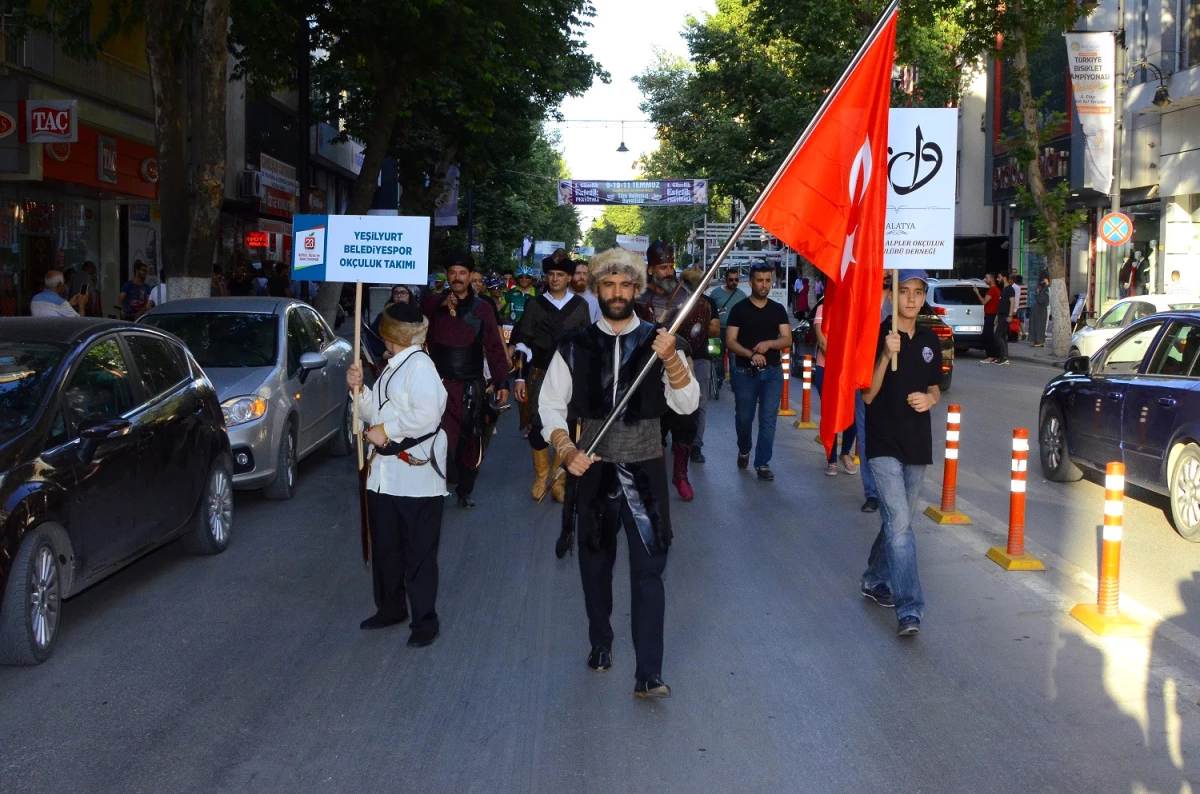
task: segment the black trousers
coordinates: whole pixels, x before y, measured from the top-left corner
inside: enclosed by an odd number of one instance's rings
[[[663,577],[667,561],[667,552],[648,553],[638,532],[627,504],[622,497],[620,506],[621,522],[629,549],[629,560],[631,587],[631,630],[636,658],[636,677],[643,680],[662,673],[665,602]],[[592,551],[586,542],[578,543],[578,555],[586,609],[589,622],[589,638],[592,645],[612,646],[614,635],[610,620],[613,608],[612,579],[617,551],[617,539],[613,537],[602,542],[599,551]],[[665,472],[654,480],[662,480],[660,499],[666,501]]]
[[[1009,357],[1008,343],[1009,325],[1005,318],[998,314],[995,317],[995,324],[993,336],[994,355],[1001,361],[1006,361]]]
[[[400,617],[406,613],[406,601],[411,604],[412,631],[440,630],[435,606],[438,584],[437,552],[439,544],[445,497],[404,497],[368,491],[374,599],[378,610],[387,616]]]

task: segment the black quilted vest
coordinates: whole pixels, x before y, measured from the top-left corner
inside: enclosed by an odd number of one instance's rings
[[[627,406],[620,419],[627,423],[660,418],[667,410],[663,381],[663,367],[652,349],[653,340],[659,325],[641,321],[639,327],[632,332],[616,337],[604,332],[595,324],[569,334],[560,342],[559,350],[572,374],[572,397],[568,408],[571,421],[586,419],[604,419],[627,389],[648,359],[655,358],[655,363]],[[618,361],[615,400],[614,395],[614,358]]]

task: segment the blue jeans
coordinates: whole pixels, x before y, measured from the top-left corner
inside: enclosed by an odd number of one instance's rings
[[[865,440],[865,434],[859,429],[858,416],[858,406],[856,402],[856,416],[855,423],[840,431],[842,437],[840,454],[844,456],[852,454],[856,438]],[[818,396],[822,394],[824,379],[824,366],[816,366],[814,370],[813,384]],[[826,462],[832,464],[837,460],[838,450],[837,440],[835,436],[833,448]],[[860,460],[865,460],[865,454],[860,447]],[[861,403],[861,398],[856,391],[856,400]]]
[[[731,385],[735,398],[735,424],[739,454],[748,454],[752,447],[751,439],[756,409],[758,413],[758,435],[753,466],[756,468],[769,465],[772,455],[778,415],[783,389],[783,375],[781,366],[765,367],[755,374],[753,369],[731,366]]]
[[[863,484],[864,498],[878,498],[878,493],[874,476],[867,459],[866,436],[866,410],[861,391],[856,392],[855,419],[861,464],[860,469]]]
[[[909,617],[921,618],[925,602],[918,575],[917,552],[912,524],[917,498],[926,467],[922,465],[905,465],[895,458],[878,457],[869,460],[868,465],[872,469],[879,495],[882,527],[870,551],[867,569],[862,576],[862,587],[869,589],[884,583],[894,596],[897,620]]]

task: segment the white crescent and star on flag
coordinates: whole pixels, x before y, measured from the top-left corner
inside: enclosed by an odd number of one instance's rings
[[[851,202],[851,210],[848,218],[846,239],[842,257],[839,280],[844,278],[851,263],[857,263],[855,248],[856,244],[856,236],[861,216],[861,209],[872,175],[872,156],[870,139],[867,135],[850,168],[848,189]]]

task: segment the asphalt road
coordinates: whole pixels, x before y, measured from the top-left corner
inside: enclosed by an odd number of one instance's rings
[[[676,538],[668,568],[665,678],[676,693],[669,701],[636,701],[629,634],[627,566],[617,563],[614,671],[602,676],[586,670],[586,627],[575,559],[556,561],[552,549],[559,519],[556,505],[531,505],[529,454],[508,413],[483,469],[473,513],[448,506],[440,555],[442,636],[430,649],[407,649],[404,628],[366,633],[356,627],[372,611],[369,574],[358,553],[353,463],[318,455],[301,465],[300,495],[289,504],[238,494],[233,545],[217,558],[194,558],[168,546],[68,602],[56,655],[41,667],[0,671],[0,791],[898,791],[1171,791],[1200,787],[1200,658],[1185,631],[1200,612],[1200,587],[1185,583],[1200,550],[1173,536],[1153,507],[1129,507],[1141,517],[1127,554],[1128,590],[1150,605],[1174,592],[1179,612],[1143,638],[1098,640],[1065,614],[1070,603],[1094,598],[1069,561],[1086,563],[1101,509],[1094,484],[1030,484],[1030,547],[1060,551],[1046,575],[1006,574],[984,557],[995,517],[1005,514],[1010,426],[1034,419],[1034,395],[1050,371],[1025,364],[991,369],[973,364],[956,375],[952,396],[964,404],[963,494],[980,515],[969,529],[918,524],[921,572],[929,605],[920,638],[898,640],[893,615],[860,597],[857,580],[879,523],[858,510],[862,491],[857,477],[826,478],[811,433],[780,425],[771,485],[735,469],[730,392],[711,408],[706,464],[694,467],[695,502],[672,501]],[[924,496],[937,498],[932,472]]]

